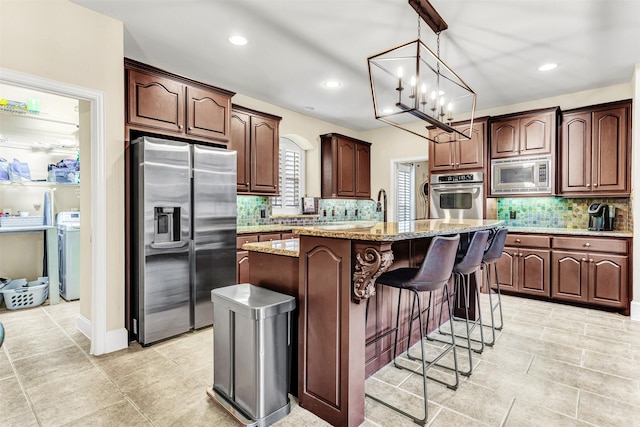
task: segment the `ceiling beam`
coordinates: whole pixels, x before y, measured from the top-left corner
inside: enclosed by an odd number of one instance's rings
[[[437,34],[447,29],[449,27],[444,20],[430,3],[428,0],[408,0],[409,3],[415,10],[425,23]]]

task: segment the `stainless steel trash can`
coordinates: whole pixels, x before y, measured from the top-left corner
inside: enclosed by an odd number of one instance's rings
[[[237,419],[246,425],[267,426],[289,414],[290,406],[288,395],[291,345],[290,333],[291,327],[291,313],[296,307],[296,298],[249,284],[239,284],[211,290],[214,314],[214,373],[213,398]]]

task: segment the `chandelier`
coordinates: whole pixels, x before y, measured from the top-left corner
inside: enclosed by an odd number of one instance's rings
[[[465,118],[472,126],[476,100],[476,94],[457,74],[440,59],[440,33],[449,27],[427,0],[409,0],[409,4],[415,9],[418,15],[418,38],[414,41],[398,46],[368,58],[369,75],[376,119],[435,142],[429,136],[428,127],[434,126],[452,134],[453,139],[469,139],[470,135],[465,135],[452,127],[452,122]],[[435,53],[424,44],[420,38],[420,23],[422,19],[437,34],[437,52]],[[428,125],[419,125],[420,121],[428,123]]]

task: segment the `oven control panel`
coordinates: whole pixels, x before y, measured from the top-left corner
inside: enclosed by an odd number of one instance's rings
[[[445,183],[454,183],[477,182],[483,182],[483,172],[471,172],[473,173],[457,174],[432,174],[430,180],[432,184]]]

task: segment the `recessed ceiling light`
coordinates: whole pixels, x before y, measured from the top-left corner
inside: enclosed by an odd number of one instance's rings
[[[229,37],[229,42],[235,45],[241,46],[246,45],[248,41],[247,40],[245,37],[238,35],[234,35]]]
[[[549,71],[554,69],[558,67],[558,64],[554,63],[549,63],[541,65],[538,69],[540,71]]]
[[[333,80],[329,80],[324,83],[324,86],[328,88],[336,88],[341,86],[341,84],[339,81]]]

